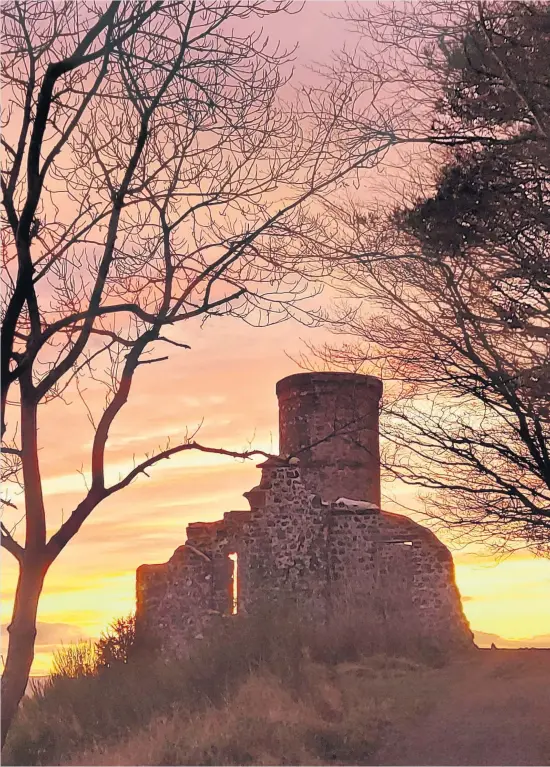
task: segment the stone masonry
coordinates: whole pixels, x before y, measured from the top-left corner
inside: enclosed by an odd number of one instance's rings
[[[383,383],[375,377],[343,373],[308,373],[292,375],[278,382],[276,389],[280,408],[280,456],[261,463],[261,483],[245,494],[251,510],[226,512],[221,520],[209,523],[195,522],[187,526],[187,540],[165,564],[143,565],[137,571],[137,635],[155,637],[166,652],[185,653],[193,639],[202,637],[209,626],[221,617],[254,612],[254,605],[278,598],[291,598],[300,608],[322,622],[345,607],[371,615],[388,615],[398,630],[406,632],[414,615],[415,631],[446,649],[472,647],[472,636],[463,613],[450,552],[433,533],[407,517],[380,510],[380,475],[378,415]]]

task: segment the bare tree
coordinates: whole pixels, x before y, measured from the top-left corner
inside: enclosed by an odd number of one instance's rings
[[[431,490],[427,510],[430,515],[465,538],[507,549],[526,546],[538,553],[548,553],[550,537],[550,211],[548,116],[550,107],[550,4],[460,2],[444,7],[439,3],[351,10],[353,23],[387,51],[339,58],[341,77],[358,81],[357,88],[385,87],[388,121],[398,120],[417,140],[426,139],[432,147],[409,165],[406,179],[394,186],[394,199],[379,205],[358,198],[330,204],[329,211],[340,223],[341,236],[334,249],[342,265],[342,290],[350,300],[333,317],[334,330],[353,336],[342,345],[319,350],[322,360],[350,369],[380,370],[388,382],[385,413],[386,467],[393,476]],[[419,72],[417,88],[409,72]]]
[[[3,84],[3,242],[2,424],[6,489],[1,545],[18,560],[19,573],[2,686],[2,739],[6,735],[26,686],[34,652],[37,605],[49,567],[100,502],[124,488],[160,460],[190,449],[246,458],[260,451],[239,452],[199,444],[192,435],[182,443],[148,455],[114,485],[105,482],[106,451],[110,428],[127,401],[139,366],[168,359],[164,349],[185,346],[170,330],[178,324],[196,317],[230,314],[260,325],[301,314],[299,300],[308,294],[304,277],[324,274],[326,264],[305,260],[301,243],[312,238],[317,225],[310,208],[349,172],[371,164],[396,137],[374,128],[353,151],[341,151],[315,113],[336,110],[345,92],[305,93],[300,107],[292,107],[281,99],[289,55],[270,45],[257,24],[274,13],[293,11],[287,2],[160,1],[129,3],[16,2],[2,6]],[[82,375],[102,381],[107,391],[104,411],[89,414],[94,427],[89,489],[58,529],[49,536],[43,494],[38,432],[40,407],[78,388]],[[12,483],[24,491],[24,539],[19,541]]]

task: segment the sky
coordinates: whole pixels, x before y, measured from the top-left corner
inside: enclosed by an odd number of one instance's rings
[[[258,483],[259,472],[254,464],[200,453],[186,453],[159,464],[124,491],[108,499],[94,513],[50,569],[39,609],[39,629],[33,674],[47,673],[53,650],[60,644],[98,635],[114,619],[131,611],[135,603],[135,570],[141,563],[165,562],[185,539],[185,527],[191,521],[220,519],[225,511],[248,508],[242,494]],[[295,360],[308,343],[323,343],[328,331],[291,322],[259,330],[232,318],[212,318],[202,328],[199,323],[180,328],[178,339],[190,345],[190,350],[173,349],[167,362],[139,367],[130,399],[112,430],[108,444],[109,475],[114,480],[143,455],[200,427],[197,439],[205,444],[237,450],[255,448],[277,452],[277,404],[274,387],[278,379],[299,370]],[[465,613],[481,642],[497,641],[550,647],[550,562],[522,552],[497,563],[486,551],[453,548],[457,582],[463,597]],[[84,495],[92,428],[77,397],[53,402],[40,412],[41,457],[46,501],[52,531]],[[308,2],[300,15],[271,20],[273,38],[282,38],[289,47],[298,42],[297,67],[302,69],[312,62],[324,62],[349,39],[344,26],[325,15],[344,7],[338,2]],[[15,564],[3,553],[0,623],[9,622],[16,575]],[[419,506],[412,490],[394,484],[383,487],[384,507],[395,512]],[[101,394],[91,383],[84,396],[95,402]],[[2,632],[4,655],[6,635]]]

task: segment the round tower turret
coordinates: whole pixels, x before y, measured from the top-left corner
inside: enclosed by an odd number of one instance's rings
[[[379,405],[382,393],[382,380],[372,376],[343,373],[299,373],[287,377],[277,382],[276,391],[279,403],[280,455],[298,457],[303,481],[307,488],[326,501],[333,501],[341,497],[369,502],[380,507]]]

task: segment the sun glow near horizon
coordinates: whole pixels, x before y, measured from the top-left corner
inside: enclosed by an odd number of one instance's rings
[[[550,646],[550,611],[542,609],[550,598],[550,562],[522,554],[513,556],[499,563],[479,557],[476,562],[460,561],[472,556],[455,552],[456,579],[463,599],[464,611],[474,632],[497,636],[505,640],[525,640],[525,646]],[[65,573],[60,570],[46,586],[40,607],[39,624],[60,625],[59,641],[40,642],[40,626],[33,675],[47,674],[50,670],[53,652],[59,646],[82,639],[96,639],[113,619],[131,613],[135,607],[135,570],[107,572],[101,576],[94,572],[74,579],[69,589],[63,587]],[[9,595],[3,592],[2,622],[4,626],[9,620]],[[142,561],[154,561],[145,556]],[[173,541],[173,549],[180,541]]]

